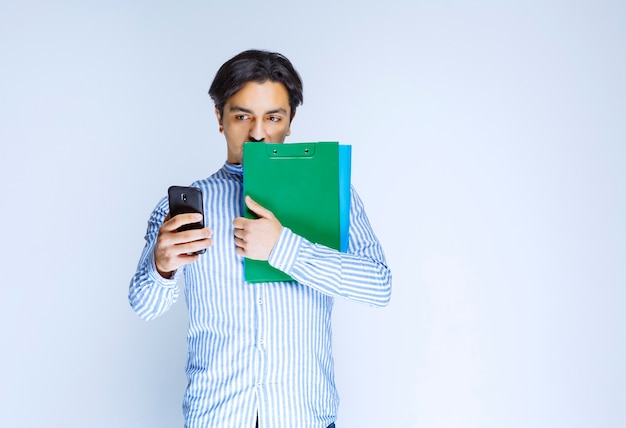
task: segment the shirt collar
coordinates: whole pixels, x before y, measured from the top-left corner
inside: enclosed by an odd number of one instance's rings
[[[226,172],[229,173],[243,176],[243,165],[241,164],[232,164],[228,162],[226,162],[223,167]]]

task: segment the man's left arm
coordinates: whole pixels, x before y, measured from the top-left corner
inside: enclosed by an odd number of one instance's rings
[[[382,248],[371,227],[361,200],[352,187],[348,252],[344,253],[309,241],[281,224],[272,213],[247,196],[245,202],[250,209],[258,215],[258,219],[237,218],[233,221],[235,242],[239,256],[259,260],[266,260],[274,267],[286,273],[299,282],[327,295],[336,296],[376,306],[384,306],[389,303],[391,292],[391,272],[386,263]]]

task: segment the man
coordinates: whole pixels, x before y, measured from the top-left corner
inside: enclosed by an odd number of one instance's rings
[[[181,225],[202,220],[199,214],[182,214],[169,219],[167,197],[160,201],[149,219],[145,247],[129,289],[129,303],[141,318],[150,320],[164,313],[178,298],[177,280],[184,271],[185,293],[189,314],[187,377],[189,381],[183,404],[186,426],[190,428],[207,427],[231,428],[252,427],[334,428],[339,398],[335,387],[331,346],[331,311],[336,296],[376,306],[385,306],[390,299],[391,277],[380,245],[371,228],[357,193],[352,188],[348,253],[342,253],[310,242],[283,226],[273,214],[248,197],[242,202],[243,167],[242,148],[245,141],[284,142],[302,99],[302,81],[292,65],[282,54],[253,50],[243,52],[226,62],[218,71],[209,92],[214,102],[219,129],[226,139],[227,160],[224,166],[210,177],[192,184],[203,191],[206,229],[175,232]],[[291,282],[247,283],[243,276],[243,257],[267,261],[296,280]],[[260,217],[254,220],[243,218],[243,202]],[[204,248],[205,254],[189,255]]]

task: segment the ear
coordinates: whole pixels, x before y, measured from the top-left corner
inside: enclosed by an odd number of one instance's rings
[[[215,109],[215,113],[219,126],[219,132],[222,133],[223,133],[223,122],[218,108],[216,106]]]

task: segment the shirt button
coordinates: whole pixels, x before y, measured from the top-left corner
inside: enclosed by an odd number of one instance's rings
[[[263,304],[263,300],[262,299],[258,299],[258,304],[261,305]]]
[[[262,345],[265,343],[264,339],[260,339],[259,343]]]

